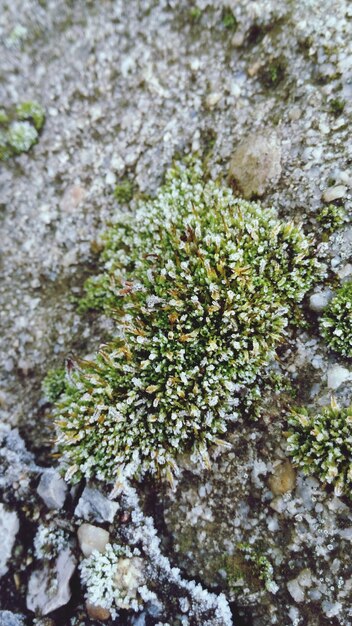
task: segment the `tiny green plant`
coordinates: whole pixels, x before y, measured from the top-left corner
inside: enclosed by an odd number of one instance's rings
[[[44,394],[48,401],[52,403],[56,402],[61,395],[65,391],[67,384],[67,379],[66,372],[65,368],[57,368],[49,370],[42,384],[42,390]]]
[[[115,188],[113,193],[116,200],[120,203],[124,204],[128,204],[132,200],[134,193],[134,188],[132,182],[126,178],[119,183]]]
[[[69,387],[59,399],[55,411],[58,430],[58,445],[67,479],[79,480],[82,476],[114,481],[120,470],[139,479],[147,472],[172,479],[177,470],[177,455],[187,452],[193,461],[209,466],[209,446],[224,445],[223,434],[242,414],[253,415],[255,399],[259,396],[264,369],[272,358],[290,320],[297,319],[298,305],[319,274],[319,266],[313,255],[312,241],[295,224],[280,221],[274,211],[234,197],[231,189],[205,178],[201,164],[177,164],[169,173],[163,186],[154,200],[140,202],[135,214],[119,214],[105,237],[102,274],[87,280],[84,306],[99,308],[114,319],[121,332],[91,360],[76,360]]]
[[[298,467],[302,469],[304,473],[318,476],[322,481],[332,485],[336,495],[343,495],[352,496],[352,407],[340,408],[333,397],[330,406],[325,407],[316,415],[310,414],[304,407],[292,413],[288,420],[290,427],[287,442],[288,451]]]
[[[346,218],[346,212],[344,207],[339,205],[331,204],[323,206],[317,216],[317,220],[321,225],[324,231],[331,233],[337,230],[341,226],[342,226]]]
[[[29,151],[37,141],[45,120],[45,113],[43,107],[35,101],[28,101],[17,105],[14,109],[7,111],[0,109],[0,160],[4,161],[12,157]]]
[[[324,312],[320,322],[320,332],[330,348],[345,357],[352,358],[352,281],[344,284],[340,287],[335,296],[328,305]]]
[[[266,590],[275,594],[278,590],[278,586],[273,578],[274,569],[268,557],[257,548],[251,544],[247,543],[240,543],[237,548],[243,553],[244,557],[253,567],[257,576],[262,582]]]
[[[228,30],[235,31],[237,28],[237,21],[235,16],[230,8],[224,8],[222,15],[222,23],[224,27]]]

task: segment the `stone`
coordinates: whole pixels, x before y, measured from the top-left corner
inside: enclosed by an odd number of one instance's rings
[[[29,580],[26,601],[27,609],[33,612],[44,616],[67,604],[71,597],[71,592],[69,584],[71,578],[76,568],[76,560],[69,547],[61,552],[57,558],[53,567],[47,564],[39,570],[35,570],[31,575]]]
[[[106,522],[113,522],[114,517],[119,507],[118,503],[110,500],[99,491],[97,489],[86,487],[82,493],[75,510],[75,516],[89,521],[93,520],[99,523]]]
[[[0,626],[25,626],[25,618],[23,615],[11,612],[11,611],[4,610],[0,610]]]
[[[329,388],[334,390],[339,388],[342,383],[352,380],[352,373],[346,368],[342,366],[335,364],[328,369],[327,376],[327,383]]]
[[[105,530],[99,527],[87,523],[83,523],[79,528],[77,532],[79,544],[82,551],[85,557],[90,556],[94,550],[96,550],[101,553],[104,552],[106,546],[109,542],[109,533]]]
[[[16,536],[19,530],[19,521],[16,511],[6,511],[4,504],[0,503],[0,535],[1,539],[0,546],[0,579],[8,570],[7,563],[11,555],[14,545]]]
[[[222,93],[216,92],[215,92],[208,94],[208,96],[206,98],[206,105],[209,109],[213,109],[220,101],[222,98]]]
[[[104,621],[108,620],[111,616],[110,611],[107,609],[99,606],[95,606],[95,605],[87,601],[86,604],[86,608],[88,616],[92,619],[94,619]]]
[[[69,213],[75,210],[80,205],[84,198],[86,194],[86,190],[82,187],[78,185],[72,185],[66,189],[64,194],[60,203],[60,207],[63,212]]]
[[[321,313],[327,306],[331,300],[333,296],[333,291],[328,288],[326,289],[320,290],[313,293],[310,297],[309,301],[309,305],[310,309],[317,313]]]
[[[295,488],[296,480],[296,474],[290,461],[286,460],[285,462],[281,463],[275,467],[272,474],[268,480],[269,486],[274,496],[279,496],[291,491]]]
[[[323,201],[328,203],[333,201],[339,199],[343,198],[346,195],[347,191],[347,187],[343,185],[335,185],[337,186],[327,188],[324,192],[322,197]]]
[[[38,495],[42,498],[46,505],[50,509],[61,509],[66,499],[67,486],[64,480],[56,470],[50,469],[44,471],[41,477],[37,490]]]
[[[276,135],[263,135],[251,135],[239,144],[234,153],[230,164],[229,175],[230,180],[246,199],[259,196],[263,196],[267,189],[278,181],[281,175],[281,147]]]
[[[303,601],[305,597],[304,591],[298,581],[296,577],[295,579],[288,581],[287,586],[289,592],[293,599],[298,603],[303,602]]]

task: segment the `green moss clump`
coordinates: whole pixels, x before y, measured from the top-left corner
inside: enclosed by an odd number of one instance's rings
[[[259,76],[262,82],[266,87],[271,88],[276,88],[279,84],[284,78],[286,74],[287,66],[287,60],[283,57],[279,57],[272,60],[260,70]]]
[[[317,220],[321,225],[324,231],[331,233],[338,229],[344,222],[346,217],[346,213],[344,207],[333,204],[328,204],[322,208],[320,212],[317,216]]]
[[[334,99],[329,102],[330,106],[330,112],[336,117],[337,117],[343,113],[346,104],[345,100],[337,98]]]
[[[31,121],[38,132],[43,126],[45,119],[45,112],[43,108],[39,103],[32,101],[28,101],[18,105],[16,108],[16,113],[19,120],[26,121]]]
[[[307,474],[312,474],[317,476],[323,481],[334,486],[335,495],[343,495],[352,496],[352,407],[346,408],[340,408],[332,398],[331,407],[326,407],[317,415],[310,415],[306,409],[300,409],[289,417],[290,430],[288,436],[288,450],[297,465]]]
[[[340,288],[325,310],[320,322],[320,331],[330,348],[348,358],[352,358],[352,282],[347,282]]]
[[[205,179],[200,164],[178,165],[169,174],[165,183],[154,200],[141,202],[134,215],[119,214],[114,225],[105,237],[104,272],[88,281],[85,305],[98,307],[115,320],[122,334],[101,348],[95,359],[88,361],[78,360],[72,376],[74,385],[61,397],[56,410],[56,420],[59,432],[58,444],[68,476],[78,481],[82,475],[113,481],[120,469],[139,478],[147,472],[172,478],[178,454],[188,452],[195,463],[209,464],[208,450],[211,445],[223,443],[222,438],[231,423],[237,420],[242,411],[253,414],[253,401],[260,393],[263,370],[273,356],[289,322],[297,315],[297,306],[319,273],[310,240],[294,224],[280,221],[274,211],[234,197],[231,189]]]
[[[45,396],[50,403],[55,403],[64,392],[67,387],[67,377],[65,368],[58,368],[49,370],[42,384],[42,390]]]
[[[18,105],[15,109],[8,111],[0,108],[0,161],[4,161],[12,157],[29,151],[38,140],[40,131],[44,123],[45,119],[44,109],[36,102],[29,101]]]
[[[132,200],[134,193],[134,188],[132,183],[129,179],[124,179],[115,187],[114,192],[114,197],[119,203],[123,203],[128,204]]]
[[[224,8],[222,15],[222,23],[224,27],[228,30],[235,31],[237,28],[238,24],[235,16],[230,8]]]

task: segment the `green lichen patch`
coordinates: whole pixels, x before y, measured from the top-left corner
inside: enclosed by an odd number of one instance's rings
[[[0,160],[4,161],[12,157],[29,151],[38,140],[40,131],[44,123],[45,119],[44,109],[36,102],[32,101],[28,101],[18,105],[13,109],[6,111],[0,108]]]
[[[234,197],[231,189],[205,179],[200,165],[178,165],[169,174],[155,200],[141,202],[134,215],[119,214],[114,225],[105,237],[104,270],[102,274],[87,281],[85,306],[98,307],[115,320],[121,335],[102,347],[95,359],[78,362],[72,375],[73,387],[61,397],[56,410],[56,419],[59,432],[58,444],[68,477],[94,476],[106,480],[114,480],[120,468],[138,478],[147,472],[165,475],[172,481],[178,454],[188,452],[195,463],[209,464],[208,450],[211,445],[221,444],[224,433],[243,411],[252,414],[254,400],[259,396],[263,370],[273,356],[289,322],[296,316],[297,306],[317,276],[319,266],[312,255],[311,242],[295,224],[280,221],[274,211]]]
[[[325,310],[320,322],[320,332],[330,348],[348,358],[352,358],[352,282],[348,282],[339,289],[334,297]]]
[[[335,495],[343,495],[352,496],[352,407],[346,408],[340,408],[332,398],[331,406],[323,408],[318,415],[309,414],[307,410],[303,408],[293,412],[289,418],[290,430],[288,434],[287,444],[288,450],[298,467],[302,469],[304,473],[318,476],[321,480],[334,486]]]

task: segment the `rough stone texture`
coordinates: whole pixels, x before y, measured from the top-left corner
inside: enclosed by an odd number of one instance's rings
[[[251,135],[244,140],[236,149],[231,160],[229,174],[230,180],[239,191],[242,196],[249,199],[253,197],[263,196],[270,185],[272,186],[279,181],[281,173],[281,147],[278,138],[273,135]]]
[[[76,560],[69,548],[61,552],[56,560],[53,568],[46,564],[42,569],[33,571],[29,580],[26,602],[27,609],[40,615],[46,615],[67,604],[71,597],[71,592],[69,584],[76,567]]]
[[[42,475],[37,490],[38,494],[49,509],[60,509],[64,504],[67,492],[67,485],[64,480],[56,470],[45,470]]]
[[[79,527],[77,532],[79,544],[82,551],[85,557],[88,557],[95,550],[100,552],[104,552],[106,546],[109,541],[109,533],[102,528],[89,524],[84,523]]]
[[[0,626],[24,626],[25,622],[24,619],[26,618],[22,615],[13,613],[14,612],[0,610]]]
[[[19,520],[16,512],[6,510],[4,504],[0,503],[0,535],[1,539],[0,544],[0,577],[4,575],[8,570],[7,564],[10,558],[15,542],[16,536],[19,530]]]
[[[99,523],[106,522],[104,521],[112,522],[119,507],[118,503],[112,501],[107,498],[100,492],[97,489],[86,487],[83,492],[80,498],[77,506],[75,510],[75,516],[88,520],[93,520]]]

